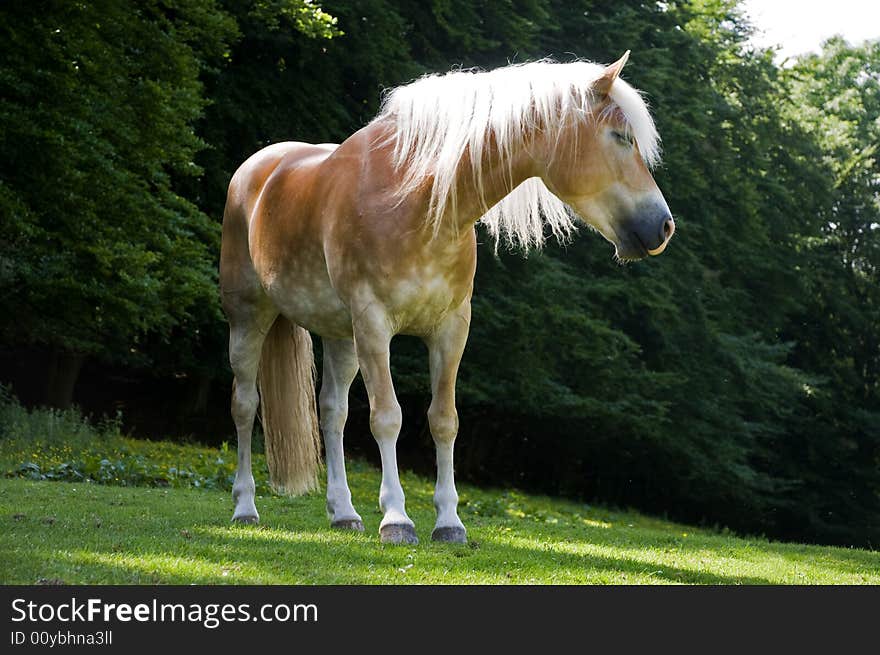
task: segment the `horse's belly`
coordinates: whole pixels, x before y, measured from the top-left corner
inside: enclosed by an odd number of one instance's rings
[[[322,337],[338,339],[347,338],[353,336],[350,309],[341,301],[325,272],[308,275],[299,275],[294,278],[276,282],[267,286],[267,292],[281,314],[293,322]]]

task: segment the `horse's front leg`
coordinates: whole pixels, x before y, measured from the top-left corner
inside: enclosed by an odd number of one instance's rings
[[[390,345],[392,334],[387,317],[377,303],[371,303],[355,315],[359,318],[353,323],[357,356],[370,403],[370,423],[371,431],[379,447],[382,467],[382,479],[379,499],[380,507],[384,514],[380,527],[380,538],[383,543],[418,544],[413,522],[406,513],[404,494],[399,480],[396,453],[396,445],[402,422],[402,413],[393,388],[390,366]]]
[[[332,527],[364,531],[362,519],[353,507],[345,469],[343,445],[343,433],[348,414],[348,399],[350,386],[359,368],[353,340],[323,339],[323,379],[320,394],[320,420],[324,440],[327,471],[327,509]]]
[[[455,389],[457,373],[468,335],[471,311],[469,298],[457,310],[446,317],[426,340],[429,352],[432,400],[428,413],[429,425],[436,449],[437,475],[434,498],[437,520],[432,535],[432,540],[459,543],[466,543],[466,531],[457,513],[458,495],[455,487],[453,468],[453,448],[458,429],[458,419],[455,403]]]

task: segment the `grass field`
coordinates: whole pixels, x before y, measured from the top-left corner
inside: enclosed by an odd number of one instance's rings
[[[350,474],[355,503],[365,519],[365,534],[329,530],[321,493],[293,499],[264,494],[257,500],[263,521],[259,527],[230,525],[231,503],[228,490],[178,487],[129,487],[80,482],[36,481],[13,476],[0,480],[0,582],[9,584],[56,583],[390,584],[432,583],[469,584],[628,584],[685,583],[708,584],[880,584],[880,552],[778,543],[687,527],[641,515],[506,491],[461,487],[461,515],[469,529],[470,545],[460,546],[430,543],[433,520],[431,481],[405,473],[402,478],[421,543],[411,547],[381,545],[376,534],[381,516],[375,507],[380,473],[366,464],[353,462]],[[177,468],[186,468],[187,462],[222,461],[223,453],[198,447],[122,440],[112,447],[147,453],[171,452]],[[6,442],[0,459],[8,472],[11,461],[22,456],[14,443]],[[52,448],[33,453],[49,468]]]
[[[117,421],[88,422],[77,411],[25,410],[10,395],[0,395],[0,584],[138,584],[426,584],[880,584],[880,552],[771,542],[681,525],[643,515],[515,492],[460,486],[460,513],[470,533],[468,546],[431,543],[433,481],[403,472],[408,508],[422,543],[416,546],[391,546],[378,543],[380,471],[360,461],[349,462],[349,476],[355,504],[365,520],[365,534],[330,530],[321,492],[298,498],[277,497],[269,489],[263,455],[253,456],[261,522],[259,526],[232,525],[230,491],[236,453],[225,444],[221,449],[123,437]]]

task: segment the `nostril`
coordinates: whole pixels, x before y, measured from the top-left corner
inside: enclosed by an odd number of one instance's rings
[[[654,249],[647,248],[648,254],[656,256],[662,253],[665,249],[670,239],[675,231],[675,223],[671,216],[667,214],[667,217],[660,223],[659,230],[655,233],[658,244]],[[658,226],[655,222],[651,222],[654,230]]]

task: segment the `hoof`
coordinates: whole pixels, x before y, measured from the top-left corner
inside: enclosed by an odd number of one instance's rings
[[[244,525],[256,525],[259,521],[259,517],[255,515],[237,515],[233,517],[231,522]]]
[[[418,540],[413,526],[406,524],[389,524],[384,526],[380,527],[380,541],[383,543],[412,545],[418,544]]]
[[[462,527],[454,526],[448,527],[438,527],[433,530],[431,537],[433,541],[440,542],[466,544],[467,542],[466,530]]]
[[[361,520],[357,519],[347,519],[343,520],[333,521],[330,528],[342,530],[351,530],[360,532],[364,532],[364,526]]]

